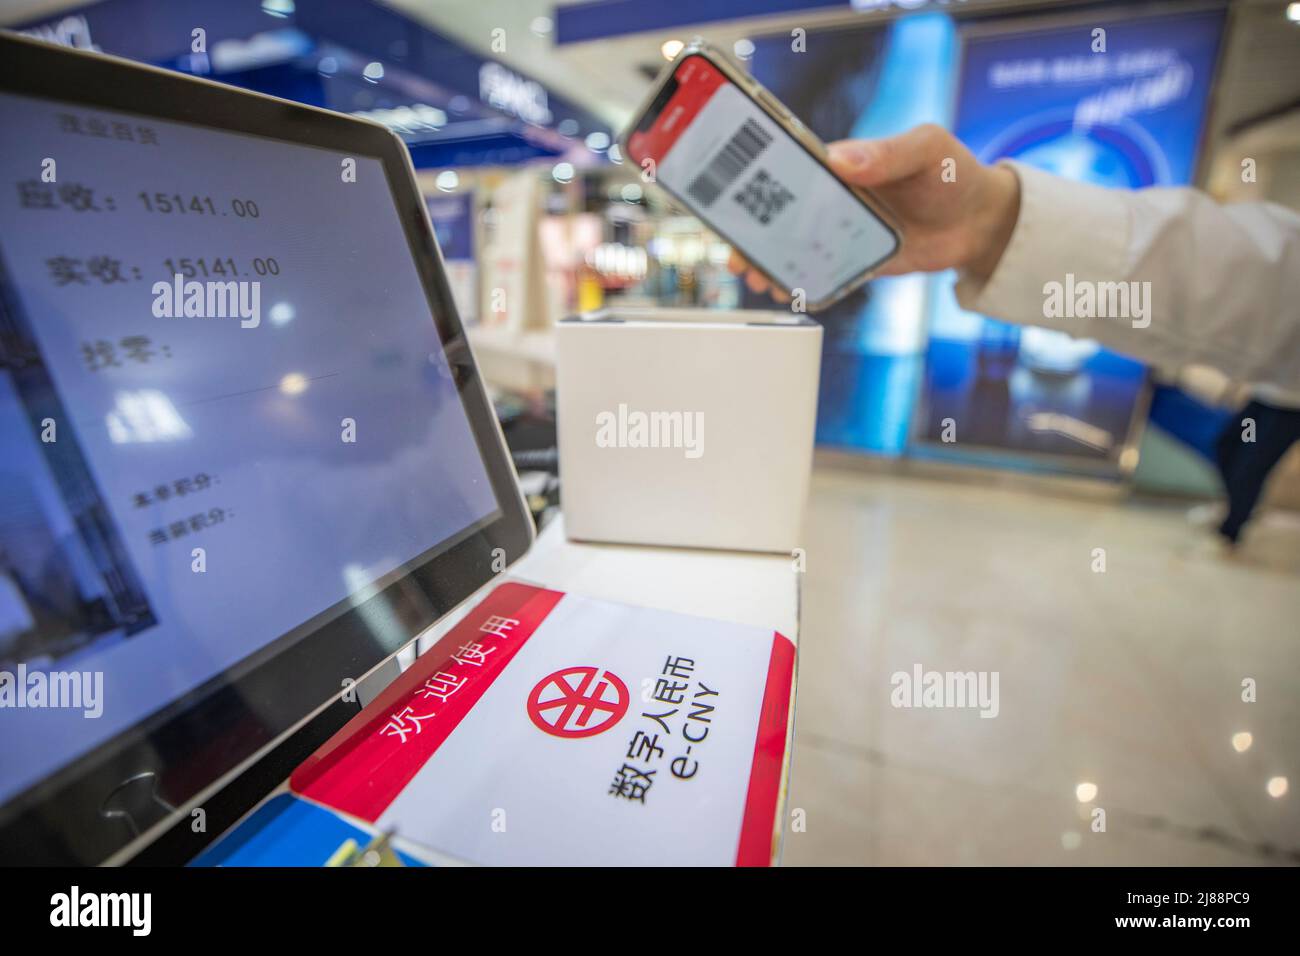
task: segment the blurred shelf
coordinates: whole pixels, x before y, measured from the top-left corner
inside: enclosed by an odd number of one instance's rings
[[[468,329],[468,337],[475,356],[485,378],[488,382],[499,387],[519,391],[541,390],[554,387],[556,355],[556,337],[553,329],[522,331],[505,327],[477,325]]]
[[[474,349],[551,366],[555,365],[555,333],[553,329],[520,331],[499,326],[476,325],[468,330],[469,339]]]

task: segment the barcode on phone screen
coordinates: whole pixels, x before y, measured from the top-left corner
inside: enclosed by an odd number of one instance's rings
[[[690,197],[705,207],[710,206],[717,198],[754,160],[772,140],[772,136],[753,119],[749,119],[737,130],[719,153],[715,155],[706,169],[696,176],[687,190]]]

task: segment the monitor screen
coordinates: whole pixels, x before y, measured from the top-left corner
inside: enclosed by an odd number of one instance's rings
[[[465,538],[501,512],[448,362],[381,161],[296,143],[19,95],[0,96],[0,475],[0,698],[6,709],[0,744],[0,803],[170,703],[329,615],[357,606],[409,561]]]

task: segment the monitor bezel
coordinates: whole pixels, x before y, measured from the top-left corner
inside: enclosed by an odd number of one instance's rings
[[[353,608],[346,599],[128,729],[92,749],[0,806],[0,862],[97,864],[143,844],[150,834],[176,822],[195,799],[230,780],[340,699],[342,675],[359,678],[373,671],[524,554],[534,540],[535,528],[449,288],[443,263],[407,150],[396,134],[376,123],[97,53],[71,49],[0,31],[0,91],[91,108],[99,108],[316,147],[380,160],[441,342],[499,507],[496,513],[402,565],[367,602]],[[143,773],[153,775],[161,798],[175,809],[142,833],[122,818],[103,815],[104,800],[123,782]],[[366,621],[371,602],[385,603],[396,626],[380,634]]]

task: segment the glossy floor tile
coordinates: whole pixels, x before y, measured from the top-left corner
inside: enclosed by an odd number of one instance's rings
[[[808,516],[797,716],[790,805],[804,816],[787,824],[786,864],[1161,864],[1300,863],[1300,521],[1287,513],[1265,516],[1238,555],[1225,559],[1182,507],[1163,503],[1107,502],[1026,490],[818,468]]]

